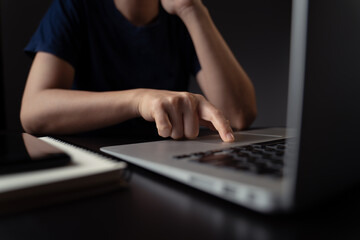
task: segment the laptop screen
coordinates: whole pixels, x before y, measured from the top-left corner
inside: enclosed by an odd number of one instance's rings
[[[290,79],[288,117],[288,126],[295,127],[298,131],[299,140],[297,177],[296,182],[297,200],[302,203],[333,194],[360,181],[359,175],[360,165],[358,158],[358,133],[360,133],[360,111],[358,105],[360,99],[358,91],[360,87],[360,73],[358,69],[360,65],[360,16],[357,12],[360,8],[360,2],[356,0],[320,0],[314,1],[294,0],[290,68]]]

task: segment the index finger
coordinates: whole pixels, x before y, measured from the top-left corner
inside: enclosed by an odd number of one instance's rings
[[[211,104],[205,100],[204,101],[200,101],[199,106],[199,118],[208,121],[212,123],[215,128],[219,133],[221,138],[224,142],[232,142],[236,139],[235,138],[229,122],[219,110],[217,109]]]

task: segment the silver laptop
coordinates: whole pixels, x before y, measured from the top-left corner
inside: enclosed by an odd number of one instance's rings
[[[360,6],[357,0],[319,0],[315,1],[301,0],[293,0],[289,87],[286,128],[273,128],[235,132],[236,141],[232,143],[223,143],[218,135],[207,136],[192,140],[177,141],[172,140],[104,147],[102,151],[124,160],[240,205],[263,213],[284,212],[300,209],[340,193],[358,183],[360,179],[360,152],[358,151],[360,127],[360,113],[358,105],[360,101],[360,43],[360,17],[358,10]]]

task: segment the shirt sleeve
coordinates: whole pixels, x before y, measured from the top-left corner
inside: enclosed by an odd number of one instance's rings
[[[76,67],[81,46],[81,37],[83,29],[81,21],[80,0],[54,0],[52,4],[43,18],[39,26],[24,50],[29,56],[33,58],[37,52],[41,51],[53,54],[69,63],[74,67]]]

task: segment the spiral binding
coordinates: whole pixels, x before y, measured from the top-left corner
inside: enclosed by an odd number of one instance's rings
[[[88,153],[102,158],[106,160],[118,162],[122,160],[117,159],[113,157],[90,150],[80,146],[79,145],[67,142],[61,139],[56,138],[51,136],[45,136],[52,140],[56,142],[58,142],[65,145],[70,146],[76,149],[79,149]],[[121,173],[121,177],[124,181],[128,182],[130,181],[132,176],[132,172],[129,167],[125,167]]]

